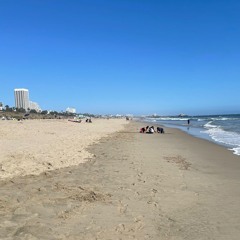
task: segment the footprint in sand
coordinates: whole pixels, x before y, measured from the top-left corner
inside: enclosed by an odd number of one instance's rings
[[[121,202],[123,201],[120,201],[118,206],[119,212],[119,213],[124,214],[126,213],[128,206],[128,204],[125,204],[125,205]]]
[[[115,229],[116,232],[123,233],[121,232],[125,231],[125,225],[123,224],[119,224]]]

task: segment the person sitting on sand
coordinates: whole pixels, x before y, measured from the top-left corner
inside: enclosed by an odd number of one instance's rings
[[[160,127],[157,127],[157,133],[159,133],[163,134],[164,133],[164,129]]]
[[[148,128],[148,131],[145,133],[152,134],[155,132],[153,127]]]
[[[155,131],[154,126],[151,126],[151,127],[153,130],[154,133]]]
[[[140,133],[145,133],[146,130],[143,126],[140,130]]]
[[[92,122],[91,118],[87,118],[86,121],[88,123],[92,123]]]

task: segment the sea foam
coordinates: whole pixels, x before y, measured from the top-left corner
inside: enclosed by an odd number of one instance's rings
[[[211,121],[207,123],[203,126],[207,129],[206,130],[202,132],[204,132],[208,134],[214,141],[221,143],[230,147],[230,150],[234,151],[234,154],[240,155],[240,134],[235,132],[226,131],[224,130],[219,126],[213,125]]]

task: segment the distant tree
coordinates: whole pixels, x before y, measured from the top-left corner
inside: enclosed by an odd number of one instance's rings
[[[34,113],[37,114],[37,111],[35,109],[31,109],[30,112],[30,113]]]
[[[8,112],[12,112],[13,110],[13,108],[10,108],[9,105],[6,105],[5,107],[5,111]]]
[[[63,116],[75,116],[76,114],[75,113],[65,112],[61,114],[65,115]]]
[[[40,113],[44,115],[48,114],[48,111],[47,110],[44,110]]]
[[[68,116],[67,112],[61,112],[61,115],[64,116]]]
[[[53,115],[58,115],[58,112],[56,111],[51,111],[50,114]]]
[[[23,108],[17,108],[16,111],[20,113],[26,113],[26,110]]]
[[[93,114],[87,113],[83,113],[84,116],[89,117],[95,117],[95,115]]]

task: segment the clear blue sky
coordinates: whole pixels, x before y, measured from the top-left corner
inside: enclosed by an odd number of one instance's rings
[[[67,106],[76,107],[79,112],[104,113],[119,113],[150,114],[157,113],[163,115],[184,113],[189,114],[240,113],[240,0],[203,0],[199,1],[189,0],[20,0],[0,0],[0,100],[9,105],[14,106],[13,88],[29,88],[31,100],[38,102],[43,109],[65,110]]]

